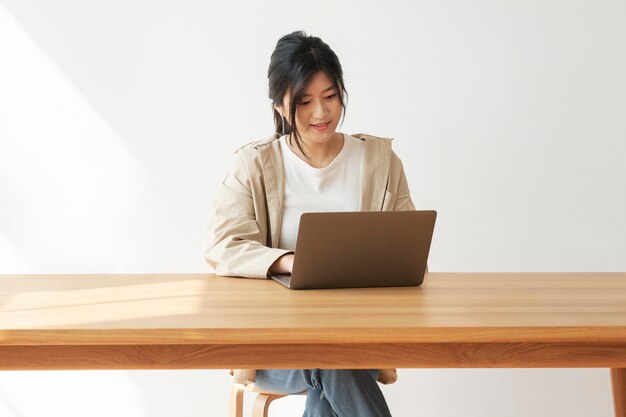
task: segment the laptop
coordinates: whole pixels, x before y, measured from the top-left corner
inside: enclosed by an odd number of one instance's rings
[[[271,278],[291,289],[316,289],[399,286],[420,286],[423,281],[436,218],[436,211],[386,211],[384,212],[327,212],[305,213],[301,216],[295,252],[292,274],[280,274],[271,276]]]

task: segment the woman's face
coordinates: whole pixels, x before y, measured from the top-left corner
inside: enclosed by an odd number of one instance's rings
[[[295,118],[296,126],[304,142],[308,144],[321,144],[326,143],[332,140],[334,136],[342,114],[342,106],[339,98],[339,94],[332,81],[324,72],[319,72],[314,78],[306,90],[305,94],[297,105]],[[290,103],[290,98],[287,93],[283,99],[284,116],[288,117],[288,111]]]

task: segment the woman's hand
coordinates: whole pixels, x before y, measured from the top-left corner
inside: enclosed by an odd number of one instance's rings
[[[271,276],[271,274],[291,274],[293,266],[294,258],[294,253],[289,253],[282,256],[275,261],[270,267],[268,272]]]

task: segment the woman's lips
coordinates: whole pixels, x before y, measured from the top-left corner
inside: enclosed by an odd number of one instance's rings
[[[327,129],[330,124],[330,122],[326,122],[328,123],[316,124],[311,125],[312,128],[318,131],[323,131]]]

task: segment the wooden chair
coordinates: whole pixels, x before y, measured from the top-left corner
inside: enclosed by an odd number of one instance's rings
[[[229,412],[229,417],[243,417],[243,405],[244,393],[245,391],[257,393],[253,406],[252,417],[267,417],[269,407],[272,401],[287,396],[287,395],[264,390],[257,387],[253,384],[249,384],[245,386],[241,384],[233,383],[231,385]],[[298,395],[303,395],[307,393],[304,392]]]

